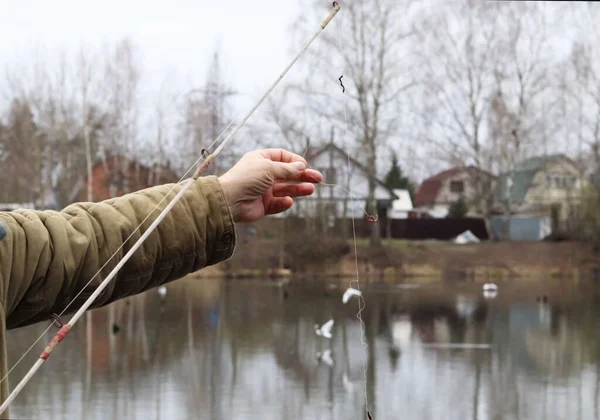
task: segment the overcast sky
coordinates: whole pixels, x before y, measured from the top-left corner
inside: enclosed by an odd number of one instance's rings
[[[49,54],[68,48],[77,48],[82,44],[97,48],[105,41],[115,41],[130,35],[143,52],[144,86],[159,86],[167,76],[173,82],[186,80],[191,76],[199,85],[203,82],[210,56],[215,46],[220,45],[226,79],[249,100],[268,86],[286,65],[290,50],[289,28],[298,12],[297,2],[276,0],[174,0],[170,1],[126,0],[85,1],[77,0],[0,0],[2,6],[0,14],[0,64],[15,62],[29,62],[35,49],[41,49]]]
[[[201,86],[204,82],[212,52],[218,46],[224,71],[223,79],[242,95],[234,97],[235,120],[239,119],[280,73],[304,40],[292,40],[290,26],[301,11],[298,0],[174,0],[170,1],[126,0],[85,1],[77,0],[0,0],[0,69],[10,63],[30,65],[35,61],[34,50],[41,50],[50,57],[58,58],[60,52],[66,49],[75,49],[84,44],[96,50],[104,43],[113,43],[129,35],[138,46],[144,60],[140,65],[143,71],[142,88],[159,90],[165,80],[175,92]],[[557,35],[555,42],[557,59],[568,52],[572,28],[565,24],[562,41]],[[327,14],[330,1],[323,0],[323,17]],[[261,109],[251,122],[260,119]],[[296,67],[291,73],[300,71]],[[550,1],[546,7],[553,7]],[[314,28],[321,22],[314,22]]]

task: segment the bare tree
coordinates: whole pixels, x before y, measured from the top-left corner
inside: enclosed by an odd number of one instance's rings
[[[502,201],[504,212],[504,239],[508,238],[508,221],[512,212],[511,191],[514,180],[514,167],[521,160],[533,153],[540,154],[540,146],[548,140],[544,138],[546,125],[553,123],[545,117],[549,111],[547,98],[554,99],[551,91],[553,87],[550,76],[552,49],[551,39],[548,33],[548,17],[545,8],[538,3],[528,4],[508,4],[501,9],[503,21],[495,47],[500,59],[494,61],[494,88],[490,100],[489,133],[495,144],[494,153],[494,160],[499,171],[505,174],[506,180]]]
[[[6,124],[3,128],[0,140],[5,157],[2,163],[2,172],[6,179],[12,180],[4,185],[3,192],[3,201],[22,203],[33,203],[37,206],[43,206],[44,176],[45,155],[43,133],[36,124],[30,104],[25,99],[14,99],[11,106]]]
[[[228,128],[233,122],[231,106],[229,98],[237,94],[224,80],[220,57],[216,48],[209,63],[206,80],[201,86],[189,90],[181,96],[181,106],[179,130],[180,142],[186,145],[187,149],[192,151],[191,156],[189,153],[180,160],[181,167],[188,168],[201,154],[203,149],[213,152],[215,147],[209,150],[211,144],[221,136],[221,142],[226,135]],[[205,174],[218,174],[233,165],[238,158],[235,145],[231,144],[210,165]]]
[[[311,139],[315,139],[322,136],[322,123],[321,118],[315,118],[315,115],[305,106],[294,101],[298,97],[292,89],[283,88],[278,94],[274,94],[267,102],[267,117],[260,128],[261,136],[261,144],[265,146],[276,143],[294,152],[302,155],[306,153],[311,145]]]
[[[565,120],[571,133],[568,140],[571,145],[575,144],[579,157],[596,171],[600,170],[600,64],[600,50],[598,46],[600,39],[600,29],[597,22],[600,14],[595,7],[580,4],[574,21],[580,29],[582,36],[572,46],[570,55],[560,68],[560,91],[565,97]]]
[[[103,99],[102,94],[104,90],[102,87],[102,73],[96,70],[100,67],[98,61],[98,57],[88,52],[91,49],[81,47],[76,56],[75,67],[76,91],[79,120],[78,126],[79,131],[75,137],[84,143],[84,152],[86,167],[86,175],[87,183],[86,187],[86,201],[94,201],[93,186],[94,177],[92,170],[96,158],[97,158],[100,146],[100,138],[107,112],[100,109]]]
[[[51,191],[51,177],[53,150],[48,143],[49,136],[40,121],[49,87],[48,75],[45,69],[44,61],[41,57],[34,62],[24,66],[4,67],[5,82],[2,87],[2,92],[10,104],[4,139],[6,159],[5,164],[13,167],[16,181],[26,175],[28,181],[23,180],[18,187],[19,192],[14,192],[22,198],[28,197],[25,202],[35,203],[37,207],[42,208],[46,206],[47,193]]]
[[[126,38],[122,40],[113,48],[107,48],[105,66],[105,82],[108,89],[108,95],[107,106],[110,111],[108,115],[109,120],[108,135],[104,142],[105,158],[107,150],[120,157],[121,161],[119,167],[120,174],[113,178],[112,190],[115,194],[119,190],[126,194],[136,187],[129,185],[129,167],[131,160],[136,158],[139,150],[138,136],[140,83],[141,73],[139,53],[135,45],[131,40]]]
[[[337,133],[347,133],[341,146],[364,164],[369,176],[367,206],[371,214],[377,211],[375,194],[377,172],[378,152],[403,127],[399,112],[407,99],[405,94],[415,83],[415,75],[420,74],[411,68],[411,43],[417,31],[416,26],[421,12],[414,1],[358,0],[345,4],[336,22],[323,33],[318,44],[309,50],[303,60],[308,76],[293,84],[293,91],[305,98],[303,106],[317,116],[322,116],[330,125],[337,126]],[[303,9],[313,13],[303,13],[296,22],[295,33],[303,38],[314,28],[312,22],[319,19],[330,5],[330,2],[309,0]],[[371,243],[380,244],[379,226],[373,223],[371,231]]]
[[[493,203],[493,178],[486,174],[494,169],[494,141],[486,136],[485,122],[489,106],[489,99],[494,86],[493,71],[497,57],[498,23],[498,6],[494,3],[485,3],[481,1],[461,0],[445,7],[438,4],[437,14],[431,15],[429,24],[430,32],[423,34],[421,64],[426,80],[421,86],[424,100],[422,106],[417,108],[421,116],[422,136],[438,159],[456,166],[474,166],[471,177],[476,193],[470,205],[475,206],[486,222],[487,230],[492,236],[491,219]]]

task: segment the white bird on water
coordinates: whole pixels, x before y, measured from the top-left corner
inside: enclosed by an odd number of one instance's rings
[[[483,291],[486,292],[497,292],[498,288],[498,287],[496,284],[492,283],[485,283],[483,286]]]
[[[485,299],[494,299],[497,295],[498,291],[498,287],[496,284],[492,283],[485,283],[483,286],[483,295]]]
[[[362,292],[356,289],[352,288],[348,288],[345,292],[343,296],[343,303],[346,304],[352,296],[362,296]]]
[[[160,286],[158,289],[158,293],[162,301],[163,300],[165,299],[167,294],[167,290],[166,286]]]
[[[318,336],[322,336],[326,338],[332,338],[331,330],[334,324],[334,320],[332,319],[331,319],[320,327],[320,329],[318,324],[315,324],[315,332]]]
[[[317,357],[318,361],[323,362],[329,366],[331,366],[330,367],[334,365],[334,361],[331,356],[331,349],[327,349],[322,352],[324,353],[317,353]]]

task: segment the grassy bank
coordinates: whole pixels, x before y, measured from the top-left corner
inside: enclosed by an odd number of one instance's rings
[[[252,241],[241,240],[232,259],[204,271],[204,276],[229,277],[276,277],[292,275],[343,277],[356,275],[356,258],[361,276],[394,282],[404,278],[428,278],[455,281],[479,281],[518,278],[567,278],[578,279],[591,278],[600,272],[600,255],[591,244],[574,242],[548,243],[543,242],[525,243],[486,243],[462,245],[439,241],[420,241],[384,240],[380,247],[371,247],[366,239],[357,240],[356,254],[353,241],[347,242],[332,238],[324,240],[307,237],[297,237],[284,243],[281,239],[256,239]]]

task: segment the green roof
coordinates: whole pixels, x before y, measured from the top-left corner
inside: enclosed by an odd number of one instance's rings
[[[528,191],[538,170],[530,170],[528,171],[521,171],[512,173],[513,182],[510,194],[510,201],[513,203],[519,203],[523,202]],[[495,201],[501,202],[505,200],[507,184],[509,173],[505,173],[498,177],[497,186],[495,192]]]
[[[566,157],[561,154],[551,155],[534,157],[518,162],[515,166],[514,171],[538,171],[543,168],[549,163],[554,160],[559,159],[563,159]]]
[[[510,201],[513,203],[522,203],[524,200],[528,191],[532,184],[536,174],[548,165],[553,160],[566,158],[566,156],[561,154],[556,155],[540,156],[526,159],[516,164],[513,171],[501,174],[498,178],[494,196],[496,202],[502,202],[505,200],[508,176],[512,174],[513,183],[510,195]]]

